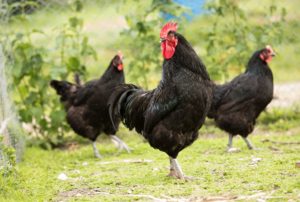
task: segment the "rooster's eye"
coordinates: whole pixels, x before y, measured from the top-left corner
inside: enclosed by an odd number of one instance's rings
[[[168,37],[173,38],[175,35],[173,32],[169,32]]]

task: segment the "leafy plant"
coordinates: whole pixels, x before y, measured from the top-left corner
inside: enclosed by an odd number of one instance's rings
[[[163,13],[168,13],[173,15],[174,17],[179,16],[183,13],[184,9],[179,5],[169,0],[136,1],[127,1],[125,2],[135,7],[129,7],[129,10],[125,11],[125,17],[128,27],[121,33],[123,46],[125,45],[129,52],[129,76],[134,82],[144,86],[147,89],[149,81],[148,76],[161,68],[162,58],[160,55],[159,32],[163,23]]]
[[[242,71],[252,52],[270,43],[274,46],[281,43],[284,35],[284,31],[283,27],[285,20],[286,12],[285,8],[279,8],[274,4],[271,5],[268,10],[261,13],[251,13],[251,16],[242,9],[237,0],[212,0],[207,2],[206,8],[209,12],[205,15],[211,19],[213,23],[208,28],[195,30],[199,34],[204,41],[206,53],[203,57],[205,58],[210,73],[214,79],[224,80],[228,79],[230,70],[239,73]],[[250,20],[255,16],[259,16],[261,18],[260,22],[254,22]]]
[[[3,144],[3,136],[4,135],[0,134],[0,176],[3,177],[4,177],[13,173],[15,170],[16,159],[15,150],[14,148]]]
[[[91,45],[89,45],[88,38],[82,33],[83,20],[75,14],[81,11],[82,5],[80,1],[76,0],[72,6],[74,10],[74,16],[70,17],[68,22],[53,30],[50,34],[46,33],[42,30],[31,30],[27,32],[11,33],[2,36],[2,43],[4,44],[5,50],[9,58],[8,63],[12,77],[12,81],[15,91],[14,100],[18,109],[21,120],[31,126],[29,131],[32,136],[41,138],[44,146],[48,148],[57,146],[63,142],[64,134],[69,130],[65,123],[65,113],[59,102],[59,99],[49,87],[49,83],[51,79],[66,79],[72,77],[75,72],[79,73],[84,76],[86,71],[85,63],[91,57],[96,59],[96,53]],[[48,41],[47,45],[40,43],[40,41]]]

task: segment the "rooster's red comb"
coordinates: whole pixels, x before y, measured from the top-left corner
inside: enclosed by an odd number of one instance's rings
[[[177,30],[177,23],[175,22],[169,22],[165,24],[161,30],[160,34],[160,38],[166,38],[169,32],[172,31],[176,32]]]

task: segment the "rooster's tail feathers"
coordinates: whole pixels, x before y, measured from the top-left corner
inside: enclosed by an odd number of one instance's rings
[[[115,129],[117,129],[116,124],[114,124],[118,121],[116,120],[123,119],[124,110],[126,106],[126,102],[129,95],[130,95],[134,92],[140,89],[140,88],[132,84],[122,84],[118,86],[117,86],[112,94],[109,99],[108,104],[109,110],[109,114],[112,124]]]

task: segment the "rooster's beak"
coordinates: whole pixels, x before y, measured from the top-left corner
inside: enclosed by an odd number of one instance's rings
[[[164,42],[166,39],[162,38],[160,38],[160,43]]]

